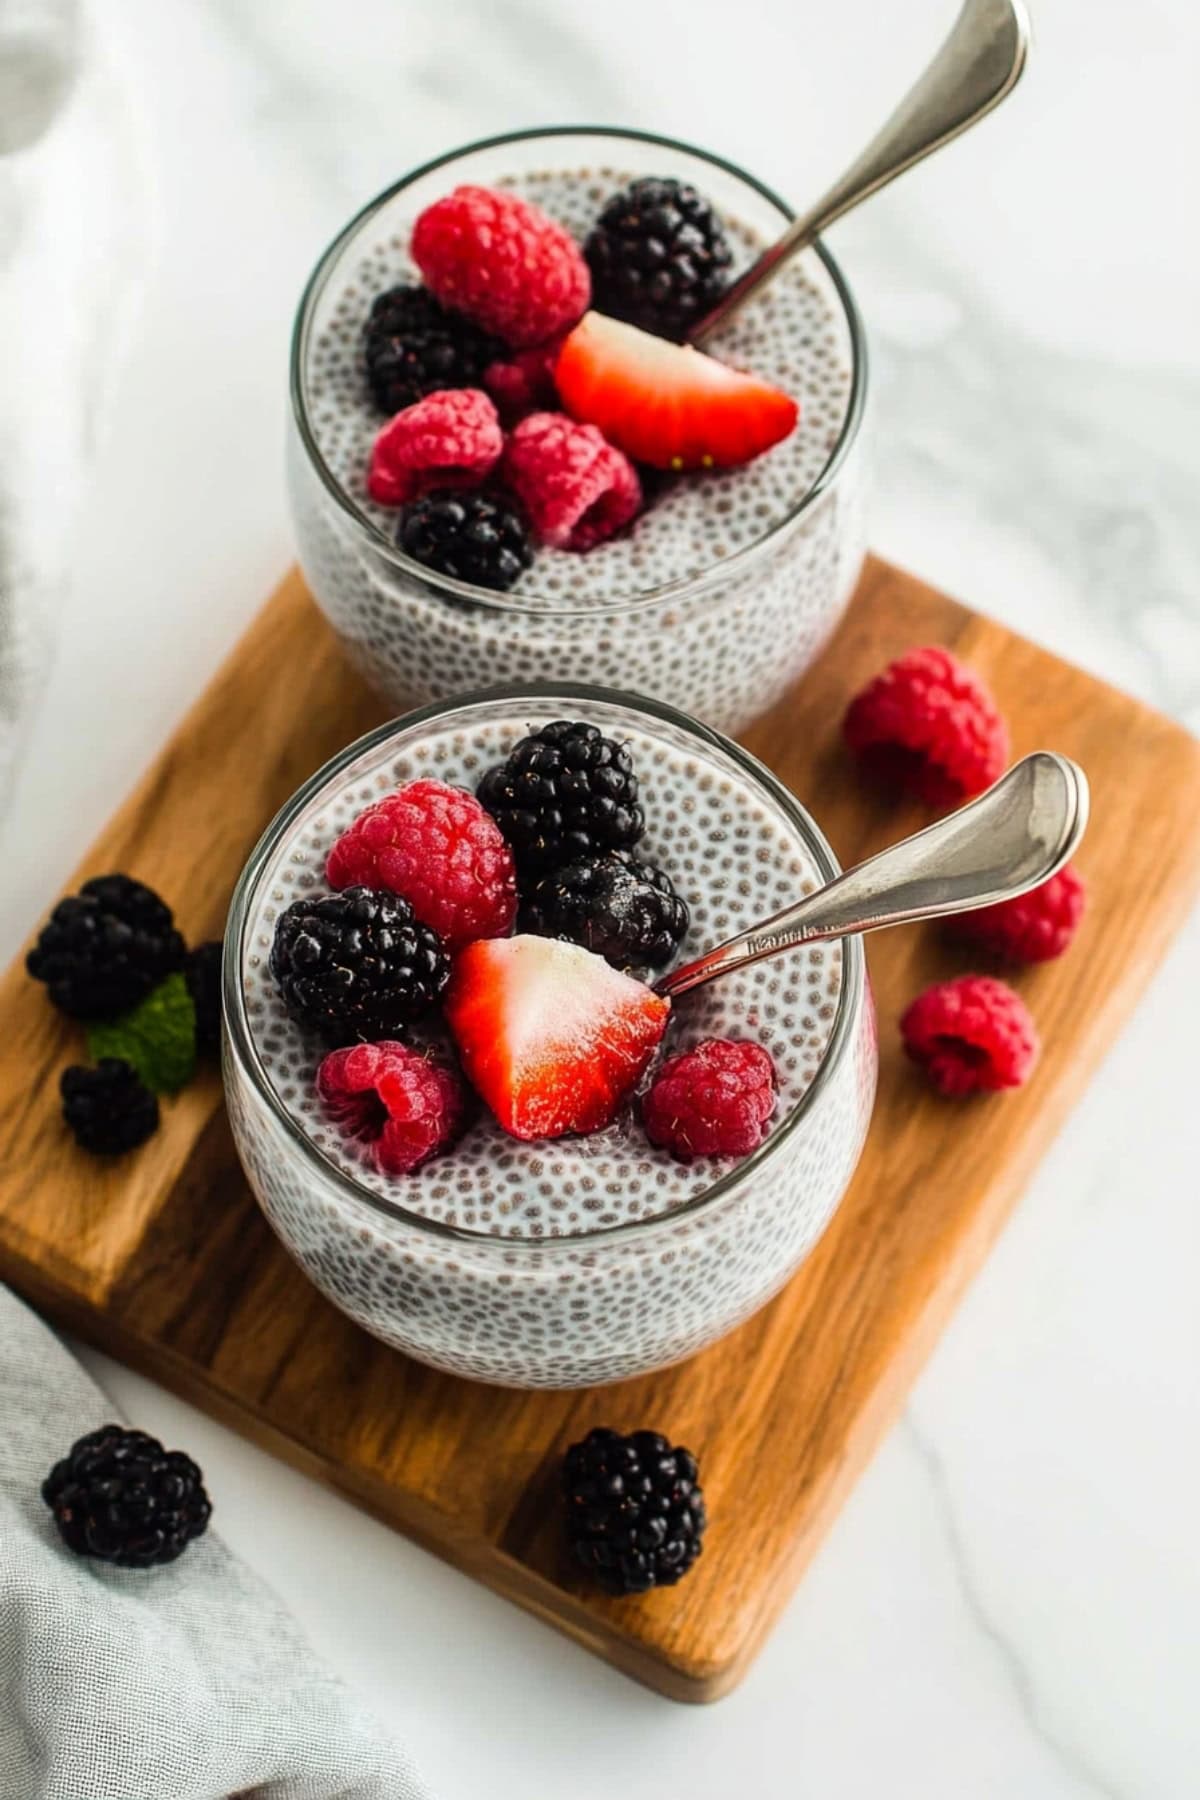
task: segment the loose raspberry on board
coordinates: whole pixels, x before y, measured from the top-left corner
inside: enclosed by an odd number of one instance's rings
[[[884,669],[851,702],[842,725],[845,741],[866,775],[881,785],[912,793],[927,804],[940,809],[953,806],[989,787],[1003,772],[1009,757],[1009,733],[997,706],[982,682],[945,647],[931,646],[911,650]]]
[[[1051,960],[1063,954],[1073,940],[1086,910],[1087,892],[1085,881],[1070,863],[1040,887],[1025,895],[954,917],[947,924],[952,936],[1016,963],[1036,963]]]
[[[968,976],[929,987],[911,1003],[901,1018],[900,1029],[907,1056],[924,1068],[937,1091],[948,1097],[961,1097],[977,1092],[1020,1087],[1030,1077],[1040,1052],[1035,1025],[1022,999],[1004,982],[985,976]]]

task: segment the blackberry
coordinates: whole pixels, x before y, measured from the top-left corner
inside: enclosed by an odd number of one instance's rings
[[[150,888],[122,873],[89,879],[78,894],[62,899],[56,906],[25,961],[29,976],[46,984],[51,1001],[63,1011],[81,1019],[113,1018],[137,1004],[167,975],[183,967],[186,949],[169,908]]]
[[[220,940],[202,943],[188,952],[183,971],[196,1013],[196,1044],[200,1052],[213,1053],[219,1049],[221,1036],[221,976],[223,947]]]
[[[369,385],[379,409],[393,415],[435,390],[479,386],[487,365],[505,354],[504,345],[464,317],[445,308],[426,288],[413,284],[400,284],[375,297],[365,327],[365,356]]]
[[[609,1594],[626,1595],[677,1582],[701,1553],[706,1514],[695,1458],[686,1449],[671,1446],[663,1435],[643,1429],[625,1437],[610,1429],[596,1428],[567,1451],[563,1472],[567,1537],[573,1557]]]
[[[496,820],[514,855],[520,876],[528,881],[564,864],[635,844],[644,832],[644,813],[637,799],[638,785],[628,747],[602,735],[596,725],[559,719],[520,739],[505,762],[490,769],[478,784],[477,797]]]
[[[607,202],[584,245],[584,254],[593,278],[593,305],[605,313],[665,337],[680,341],[712,309],[727,287],[733,258],[726,235],[709,202],[693,187],[674,180],[649,177],[638,179]]]
[[[315,1030],[331,1045],[398,1038],[404,1027],[432,1008],[449,979],[450,962],[438,934],[416,920],[408,902],[393,893],[355,886],[331,896],[298,899],[278,918],[269,964],[289,1012],[302,1025]]]
[[[688,908],[663,870],[629,852],[620,850],[568,863],[542,877],[530,891],[522,913],[521,929],[575,942],[599,954],[616,967],[661,967],[671,959],[691,922]]]
[[[131,1064],[119,1058],[105,1057],[94,1067],[74,1065],[64,1070],[60,1079],[63,1118],[82,1148],[97,1154],[118,1155],[139,1146],[155,1132],[160,1121],[157,1098],[143,1082]]]
[[[207,1527],[212,1510],[200,1470],[192,1459],[180,1451],[167,1452],[159,1441],[145,1433],[109,1423],[79,1439],[45,1479],[41,1491],[64,1541],[72,1551],[127,1568],[145,1568],[174,1561]]]
[[[498,591],[508,590],[533,561],[533,554],[525,521],[507,500],[483,491],[467,492],[444,488],[423,496],[405,509],[397,536],[398,546],[417,562],[460,580]]]

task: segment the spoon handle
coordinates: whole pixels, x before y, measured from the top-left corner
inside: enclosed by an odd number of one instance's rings
[[[694,345],[706,341],[791,257],[847,211],[968,128],[1009,94],[1022,73],[1028,48],[1029,23],[1021,0],[966,0],[951,33],[906,98],[853,165],[807,213],[796,219],[782,237],[756,260],[689,335]]]
[[[971,910],[1021,895],[1048,880],[1069,858],[1085,831],[1090,798],[1086,778],[1074,761],[1054,753],[1039,752],[1024,758],[977,800],[843,874],[823,888],[658,980],[657,991],[670,999],[730,971],[802,944]]]

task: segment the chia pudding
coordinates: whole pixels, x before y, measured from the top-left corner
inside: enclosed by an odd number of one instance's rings
[[[739,730],[790,686],[828,639],[856,582],[864,548],[859,433],[865,378],[861,328],[841,275],[822,247],[801,255],[707,346],[718,358],[753,372],[800,401],[800,423],[786,439],[743,467],[655,479],[642,514],[625,531],[584,553],[542,547],[508,593],[500,594],[424,569],[396,548],[396,514],[368,497],[366,475],[371,446],[384,420],[371,399],[364,362],[364,321],[374,296],[400,281],[420,279],[408,254],[412,225],[424,208],[462,182],[517,192],[583,241],[605,201],[639,175],[670,175],[694,184],[711,201],[731,244],[735,274],[784,228],[788,211],[758,184],[718,161],[664,140],[617,132],[531,132],[454,154],[404,180],[352,221],[319,263],[301,305],[293,347],[289,479],[301,562],[312,590],[362,672],[399,707],[494,683],[547,678],[588,679],[675,700],[722,729]]]
[[[746,1161],[677,1161],[647,1141],[632,1105],[594,1135],[520,1142],[481,1109],[454,1147],[405,1177],[384,1175],[329,1121],[313,1086],[323,1048],[288,1017],[267,967],[276,919],[296,897],[325,891],[324,861],[335,839],[365,806],[417,776],[470,787],[531,727],[557,717],[582,717],[630,747],[649,824],[639,849],[668,871],[692,909],[681,960],[792,902],[835,872],[830,851],[794,800],[753,759],[673,710],[598,690],[554,685],[430,708],[353,745],[303,788],[271,827],[243,874],[231,915],[225,962],[226,1086],[239,1154],[272,1225],[318,1287],[362,1326],[410,1355],[457,1374],[513,1386],[575,1387],[620,1379],[689,1355],[759,1307],[791,1274],[827,1224],[860,1153],[875,1084],[874,1028],[859,942],[808,947],[735,974],[676,1003],[662,1055],[717,1035],[753,1039],[773,1056],[780,1087],[769,1137]]]

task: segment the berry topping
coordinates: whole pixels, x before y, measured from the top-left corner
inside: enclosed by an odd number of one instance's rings
[[[432,489],[475,486],[492,470],[503,450],[503,435],[495,407],[486,394],[476,388],[437,391],[400,412],[379,431],[372,448],[367,483],[370,497],[383,506],[398,506]]]
[[[604,957],[611,965],[624,968],[661,967],[671,959],[687,931],[690,911],[664,871],[626,851],[612,851],[600,856],[573,861],[543,876],[531,889],[521,913],[522,930],[575,942]]]
[[[380,1169],[391,1176],[412,1172],[452,1141],[461,1126],[465,1101],[459,1079],[447,1068],[398,1042],[384,1041],[334,1050],[321,1062],[315,1083],[328,1113],[345,1134],[365,1145]]]
[[[154,1094],[144,1085],[136,1070],[127,1062],[114,1058],[105,1058],[94,1068],[76,1064],[64,1070],[60,1080],[63,1118],[81,1147],[95,1154],[118,1155],[139,1146],[155,1132],[159,1123],[159,1106]]]
[[[712,309],[727,286],[732,260],[731,248],[710,204],[692,186],[670,179],[643,177],[608,201],[584,244],[584,254],[592,275],[593,305],[602,312],[668,338],[680,339]]]
[[[518,423],[508,443],[504,466],[506,477],[527,512],[536,536],[547,546],[585,552],[614,534],[636,516],[641,506],[641,489],[637,472],[626,456],[612,445],[595,426],[578,424],[559,413],[537,412]]]
[[[596,312],[589,312],[564,341],[555,369],[555,380],[566,410],[577,419],[596,425],[608,440],[635,460],[668,470],[743,465],[790,434],[800,413],[795,400],[752,375],[743,373],[691,347],[677,345]]]
[[[158,1440],[140,1431],[109,1423],[79,1439],[43,1481],[41,1493],[67,1546],[74,1552],[126,1568],[146,1568],[174,1561],[207,1527],[212,1510],[200,1470],[192,1459],[180,1451],[167,1452]]]
[[[533,555],[525,522],[515,508],[502,497],[482,491],[466,492],[439,490],[426,495],[405,508],[397,538],[400,548],[417,562],[453,578],[497,591],[507,591],[532,563]]]
[[[485,369],[502,351],[497,341],[463,316],[447,310],[427,289],[413,284],[400,284],[376,296],[365,327],[365,359],[370,387],[378,407],[390,416],[437,390],[479,386]]]
[[[1035,963],[1055,959],[1067,949],[1074,937],[1086,908],[1086,887],[1082,878],[1069,863],[1040,887],[1022,896],[954,917],[947,923],[952,936],[1017,963]]]
[[[149,887],[125,875],[115,874],[88,879],[78,895],[65,898],[57,904],[25,961],[29,976],[46,984],[51,1001],[64,1012],[83,1019],[111,1017],[127,1010],[145,996],[164,976],[183,966],[186,944],[174,925],[171,911]]]
[[[284,911],[276,925],[269,966],[289,1012],[298,1023],[316,1031],[333,1044],[392,1037],[431,1008],[441,996],[449,975],[449,962],[438,935],[415,919],[409,903],[397,895],[353,886],[338,895],[296,900]]]
[[[594,1131],[608,1124],[643,1072],[666,1026],[669,1002],[579,946],[536,936],[523,935],[472,943],[456,957],[444,1009],[467,1075],[506,1131],[517,1138],[528,1139]]]
[[[450,952],[470,940],[504,935],[512,928],[518,903],[513,857],[495,821],[468,791],[426,778],[409,783],[365,809],[339,837],[327,857],[326,877],[335,890],[355,886],[386,890],[404,897],[417,920],[434,929]]]
[[[546,344],[517,352],[491,363],[483,373],[483,385],[495,402],[503,419],[512,422],[532,411],[555,406],[558,400],[552,374],[562,339],[557,338]]]
[[[907,1055],[925,1069],[938,1092],[951,1097],[1020,1086],[1029,1078],[1040,1048],[1034,1023],[1021,998],[1003,982],[984,976],[968,976],[926,988],[909,1006],[901,1018],[900,1029]]]
[[[568,861],[593,856],[608,849],[632,847],[643,834],[645,821],[628,747],[602,735],[596,725],[562,720],[548,724],[518,742],[506,760],[484,774],[477,791],[482,805],[492,814],[514,853],[519,873],[530,878]]]
[[[118,1058],[133,1066],[143,1082],[155,1092],[173,1092],[185,1085],[194,1074],[197,1054],[196,1012],[184,972],[176,970],[126,1013],[114,1020],[92,1021],[87,1030],[87,1048],[93,1059]]]
[[[605,1428],[595,1428],[566,1452],[563,1473],[567,1539],[574,1559],[604,1590],[615,1595],[629,1595],[676,1583],[700,1555],[707,1517],[695,1458],[686,1448],[672,1447],[664,1436],[645,1429],[626,1436]]]
[[[845,741],[868,777],[885,786],[910,792],[932,807],[948,807],[984,790],[1002,774],[1009,756],[1009,734],[995,703],[981,681],[944,647],[931,646],[908,651],[872,680],[852,701],[843,723]]]
[[[196,1043],[200,1051],[210,1053],[219,1050],[221,1037],[221,980],[223,945],[219,940],[202,943],[188,953],[184,971],[187,988],[194,1006]]]
[[[776,1077],[771,1057],[758,1045],[743,1041],[708,1039],[690,1050],[667,1059],[643,1100],[643,1121],[648,1138],[684,1162],[700,1156],[747,1156],[763,1139],[776,1103]]]
[[[412,238],[412,255],[431,290],[445,305],[456,308],[516,348],[534,346],[574,323],[588,307],[591,277],[579,249],[569,234],[535,205],[515,195],[464,184],[426,209],[417,219]]]

